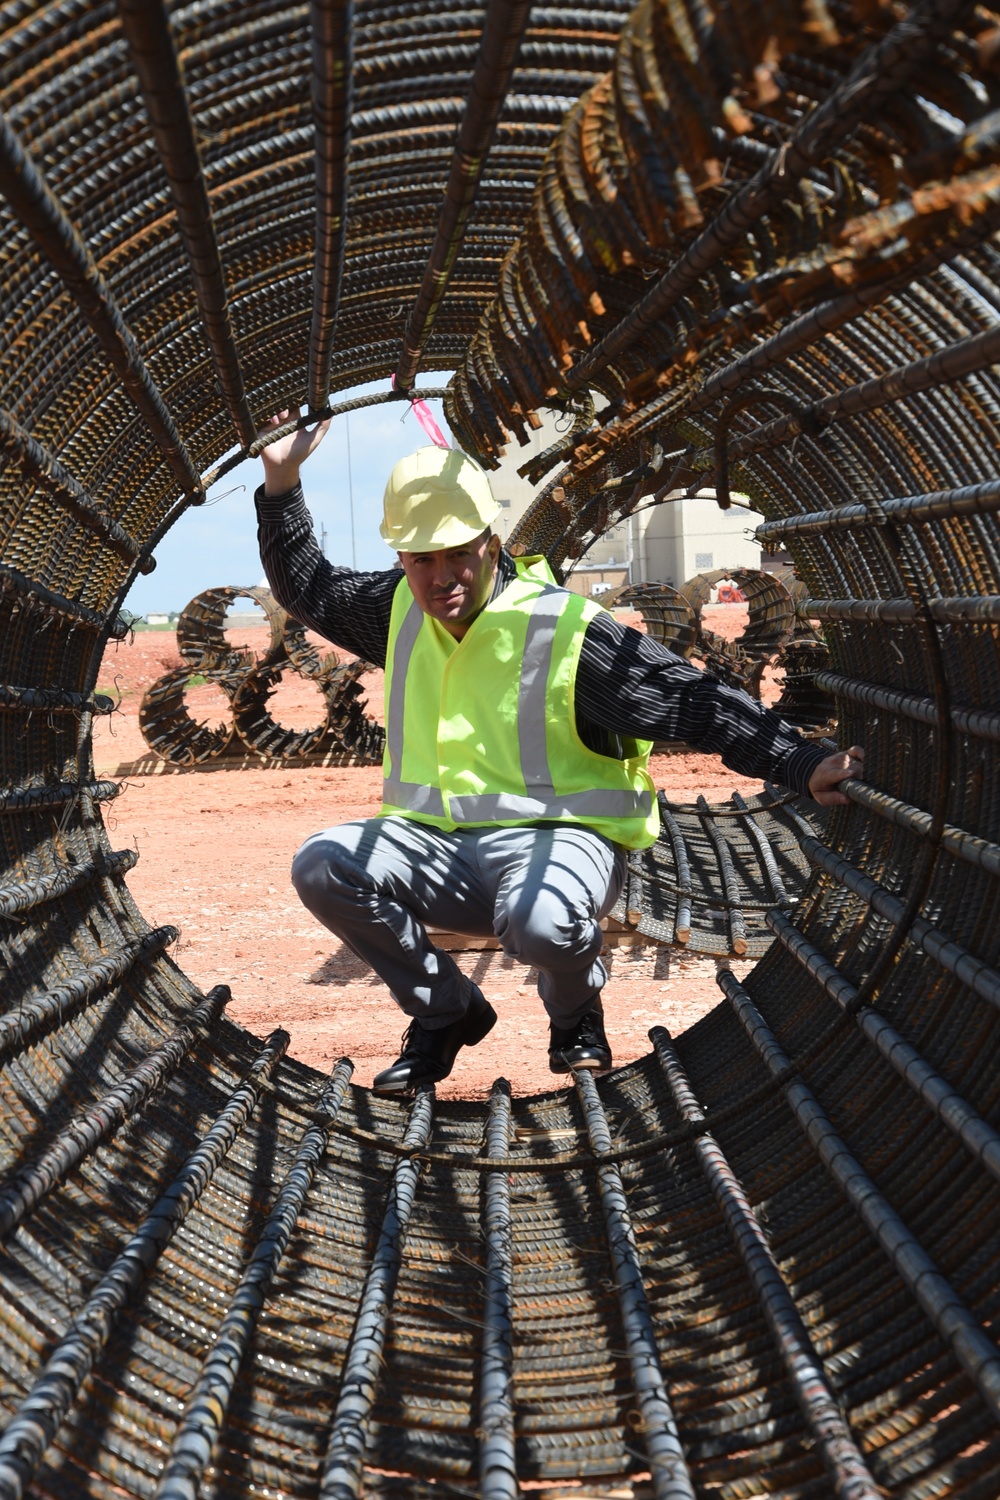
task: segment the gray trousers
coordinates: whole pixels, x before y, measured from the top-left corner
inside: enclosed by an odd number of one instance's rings
[[[450,955],[433,947],[424,924],[475,936],[497,936],[505,953],[539,970],[538,990],[550,1019],[560,1027],[571,1026],[586,1012],[608,976],[599,956],[603,941],[599,921],[615,904],[626,872],[626,851],[588,828],[566,824],[445,832],[403,817],[393,815],[343,824],[313,835],[300,848],[292,865],[292,881],[303,904],[381,977],[404,1013],[431,1030],[451,1023],[465,1013],[471,986]]]

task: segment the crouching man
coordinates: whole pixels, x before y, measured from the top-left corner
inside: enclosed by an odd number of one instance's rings
[[[657,796],[646,766],[653,739],[684,739],[743,775],[772,778],[826,803],[847,801],[837,783],[862,770],[863,750],[826,755],[748,695],[722,684],[582,597],[557,586],[543,557],[512,558],[491,528],[499,510],[483,470],[458,450],[424,447],[395,465],[385,490],[382,536],[398,555],[398,566],[373,573],[329,565],[319,550],[299,484],[299,466],[323,437],[327,424],[298,431],[262,451],[266,479],[256,495],[262,560],[275,597],[292,616],[346,650],[386,669],[386,746],[381,814],[318,832],[295,856],[291,878],[304,905],[379,975],[410,1022],[399,1058],[374,1079],[375,1092],[394,1095],[448,1077],[460,1049],[483,1040],[497,1015],[482,993],[428,937],[427,925],[477,936],[497,935],[506,954],[538,969],[538,989],[550,1022],[549,1059],[553,1073],[612,1065],[602,1013],[601,919],[616,902],[625,875],[627,852],[653,844],[658,830]]]

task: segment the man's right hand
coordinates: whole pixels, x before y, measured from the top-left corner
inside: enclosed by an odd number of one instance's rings
[[[297,485],[301,466],[324,438],[332,420],[328,418],[311,429],[298,429],[278,440],[261,451],[265,477],[265,494],[278,495],[286,493]],[[299,409],[280,411],[265,423],[258,436],[262,436],[296,418],[300,415]]]

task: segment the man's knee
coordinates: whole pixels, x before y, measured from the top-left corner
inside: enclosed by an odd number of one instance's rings
[[[532,966],[545,970],[557,970],[563,966],[578,967],[581,963],[591,961],[600,952],[603,936],[593,911],[574,907],[557,893],[544,891],[535,893],[530,901],[515,901],[507,911],[497,914],[496,932],[506,952]]]
[[[358,890],[351,876],[356,870],[356,863],[350,850],[330,832],[308,838],[294,856],[291,868],[291,881],[302,903],[311,911],[326,910],[345,901],[350,902],[352,893]]]

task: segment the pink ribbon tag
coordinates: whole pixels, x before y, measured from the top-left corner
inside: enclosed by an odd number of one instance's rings
[[[410,402],[411,409],[422,428],[433,444],[447,450],[451,446],[442,433],[428,405],[424,400],[411,397]],[[394,390],[396,383],[394,374],[391,381]]]

